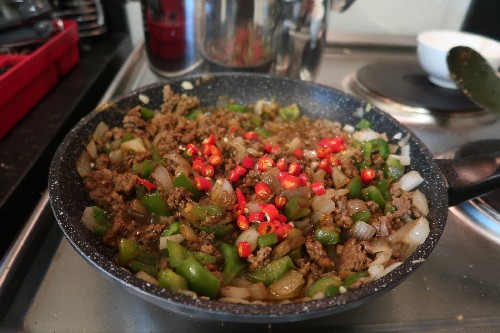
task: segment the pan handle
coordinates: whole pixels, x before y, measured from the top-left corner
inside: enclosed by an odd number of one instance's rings
[[[500,156],[478,156],[458,159],[435,159],[441,169],[447,181],[448,185],[449,205],[453,206],[486,193],[500,188]]]

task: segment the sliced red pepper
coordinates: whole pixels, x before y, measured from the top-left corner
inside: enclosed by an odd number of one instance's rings
[[[216,142],[216,138],[215,134],[210,134],[209,137],[205,138],[202,143],[204,145],[214,145]]]
[[[275,165],[275,163],[273,159],[267,156],[263,156],[258,160],[257,164],[259,172],[260,171],[265,171]]]
[[[290,174],[287,172],[281,172],[277,174],[276,177],[279,181],[280,180],[287,176],[288,175]]]
[[[296,162],[291,162],[288,167],[288,172],[293,175],[296,176],[298,176],[302,170],[301,166]]]
[[[238,255],[242,258],[246,258],[252,253],[252,249],[250,243],[247,241],[242,241],[237,244]]]
[[[339,159],[336,157],[332,155],[330,156],[328,156],[327,159],[329,163],[332,167],[340,165],[341,163],[340,159]]]
[[[269,221],[276,220],[280,214],[279,213],[278,209],[274,205],[270,204],[267,204],[262,207],[262,211],[265,215],[266,216],[266,220]]]
[[[259,225],[257,230],[260,235],[264,235],[268,234],[273,233],[276,229],[275,225],[271,222],[261,222]]]
[[[245,210],[244,209],[247,203],[247,201],[241,189],[237,188],[236,188],[235,192],[236,192],[237,205],[239,206],[241,210]]]
[[[293,153],[296,158],[301,159],[304,157],[304,150],[299,148],[296,148]]]
[[[218,165],[220,164],[222,159],[220,154],[213,154],[208,158],[208,162],[213,165]]]
[[[275,202],[276,208],[281,209],[283,209],[285,207],[286,203],[287,200],[285,196],[280,196],[282,195],[275,197]]]
[[[242,230],[246,230],[250,228],[250,224],[249,221],[245,215],[238,215],[237,221],[236,223],[239,229]]]
[[[278,216],[276,218],[277,221],[282,224],[287,222],[287,218],[286,216],[282,214],[278,214]]]
[[[201,169],[201,174],[204,176],[208,177],[212,177],[214,174],[214,166],[210,164],[206,164],[208,165],[203,165],[203,167]]]
[[[156,187],[156,185],[146,180],[139,177],[137,177],[138,181],[144,186],[145,186],[148,191],[151,192],[151,190],[155,189]]]
[[[289,230],[293,229],[293,227],[291,225],[287,224],[283,224],[276,228],[275,232],[278,237],[279,240],[281,240],[285,238],[286,237]]]
[[[330,174],[332,174],[332,168],[328,160],[329,159],[321,159],[319,163],[319,168],[323,169],[325,171]]]
[[[242,163],[241,164],[244,168],[249,169],[253,169],[255,164],[255,162],[253,158],[249,157],[246,157],[242,159]]]
[[[202,171],[202,169],[205,164],[203,159],[194,159],[192,163],[192,168],[196,171],[201,173]]]
[[[331,154],[331,150],[327,147],[326,147],[321,146],[316,148],[316,153],[317,157],[322,158],[324,158],[330,155]]]
[[[360,176],[362,181],[366,184],[370,182],[374,179],[376,175],[376,171],[370,168],[367,168],[362,171]]]
[[[265,216],[264,212],[260,211],[261,212],[253,212],[249,214],[248,220],[251,222],[259,222],[264,221],[265,217]]]
[[[281,186],[286,190],[298,188],[300,184],[300,179],[299,177],[288,174],[289,175],[284,176],[280,181]]]
[[[238,182],[240,180],[241,176],[237,174],[235,170],[233,170],[235,169],[231,170],[228,176],[228,180],[231,182]]]
[[[235,173],[239,176],[241,177],[245,175],[247,171],[247,169],[239,165],[237,165],[234,169]]]
[[[308,177],[307,173],[304,172],[299,175],[300,182],[302,186],[306,186],[309,181],[309,177]]]
[[[287,163],[285,159],[282,158],[280,159],[276,162],[276,166],[279,170],[283,172],[284,171],[287,169]]]
[[[311,188],[315,195],[322,195],[326,193],[326,191],[324,187],[323,183],[319,182],[313,182],[315,183],[311,183]]]
[[[195,145],[191,144],[187,144],[186,147],[186,154],[191,157],[195,157],[198,156],[199,152],[198,148]]]
[[[268,185],[262,182],[260,182],[255,185],[255,192],[258,198],[259,198],[262,200],[266,200],[271,194],[271,190]]]
[[[248,131],[248,132],[243,133],[242,137],[247,140],[257,140],[258,138],[258,134],[256,132],[252,131]]]
[[[209,191],[212,187],[212,183],[207,179],[203,177],[199,176],[195,176],[194,179],[195,184],[198,189],[204,191]]]

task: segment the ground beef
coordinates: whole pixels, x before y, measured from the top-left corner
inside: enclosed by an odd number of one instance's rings
[[[255,254],[251,254],[247,259],[247,260],[250,265],[248,269],[250,271],[254,271],[263,267],[269,263],[270,261],[270,255],[272,251],[272,247],[266,247],[259,249]]]
[[[311,259],[315,261],[318,265],[325,269],[331,269],[334,267],[334,263],[327,255],[321,243],[315,239],[312,234],[307,235],[305,244],[306,250]]]
[[[188,192],[186,188],[180,187],[175,187],[174,189],[170,191],[166,200],[167,204],[172,210],[177,211],[182,209],[185,208],[189,200],[189,199],[192,195],[192,193]]]
[[[343,245],[340,252],[338,261],[339,265],[338,269],[341,271],[352,272],[363,271],[367,270],[369,264],[372,260],[368,257],[367,253],[364,249],[363,242],[360,242],[355,239],[351,238],[346,241]]]

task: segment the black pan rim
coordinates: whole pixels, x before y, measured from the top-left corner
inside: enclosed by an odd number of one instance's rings
[[[445,205],[446,209],[437,209],[438,217],[433,221],[430,234],[426,241],[403,263],[385,276],[364,286],[333,298],[282,304],[236,304],[191,297],[183,294],[169,292],[159,287],[147,283],[117,265],[104,254],[96,252],[96,248],[90,244],[74,239],[72,224],[77,217],[68,215],[64,208],[63,184],[60,183],[57,172],[74,137],[86,124],[98,114],[107,111],[115,105],[136,97],[140,94],[156,89],[160,89],[166,84],[178,85],[186,80],[192,82],[197,79],[207,79],[205,75],[194,75],[172,80],[167,80],[146,86],[114,99],[98,107],[86,116],[66,135],[56,152],[50,168],[49,179],[49,193],[50,201],[55,217],[67,240],[84,259],[107,277],[116,281],[140,297],[169,310],[190,315],[196,315],[209,319],[218,319],[239,322],[286,322],[316,318],[345,311],[394,288],[420,266],[430,254],[437,243],[445,227],[447,209],[447,201],[439,204]],[[353,96],[344,93],[332,88],[309,82],[277,77],[266,74],[242,73],[214,73],[208,77],[219,79],[239,77],[245,79],[265,80],[295,84],[320,90],[334,92],[351,100],[355,100],[366,107],[366,103]],[[426,158],[426,162],[437,177],[431,181],[440,189],[442,195],[446,195],[444,178],[426,146],[403,125],[389,115],[373,107],[377,115],[388,121],[398,129],[411,134],[411,141]],[[88,138],[80,138],[84,141]]]

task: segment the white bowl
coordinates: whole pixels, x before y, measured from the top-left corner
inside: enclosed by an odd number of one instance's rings
[[[421,32],[417,37],[417,53],[420,65],[428,75],[429,80],[433,83],[441,87],[453,89],[457,89],[455,82],[451,79],[447,63],[447,55],[449,50],[456,46],[466,46],[472,48],[484,57],[496,71],[500,65],[500,43],[490,38],[470,33],[458,31],[437,30]]]

